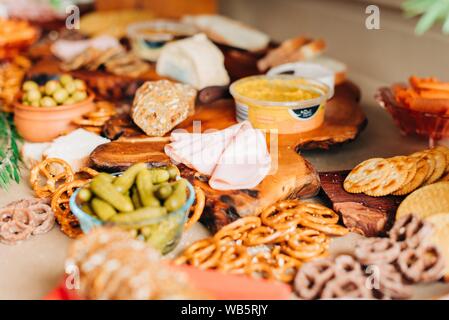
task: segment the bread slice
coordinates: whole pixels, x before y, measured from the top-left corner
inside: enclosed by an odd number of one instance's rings
[[[158,81],[149,81],[144,83],[136,92],[131,111],[131,115],[134,122],[138,126],[149,136],[163,136],[177,125],[186,119],[188,116],[193,115],[196,95],[196,90],[192,87],[188,85],[174,82],[167,80],[162,80]]]
[[[206,34],[212,41],[229,46],[250,51],[257,51],[265,49],[268,46],[270,39],[268,35],[242,23],[220,15],[192,15],[183,17],[184,22],[192,24],[198,29]]]
[[[89,156],[96,147],[102,144],[110,142],[110,140],[83,129],[78,129],[73,131],[67,135],[56,138],[51,144],[43,153],[43,158],[59,158],[70,164],[74,172],[78,172],[81,167],[88,165]]]

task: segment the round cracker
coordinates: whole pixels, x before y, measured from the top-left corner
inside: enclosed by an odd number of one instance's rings
[[[422,159],[426,160],[429,166],[429,167],[425,180],[426,181],[430,178],[435,170],[435,165],[436,167],[435,161],[433,158],[428,155],[427,150],[426,151],[422,151],[418,152],[412,154],[411,157],[416,157],[414,158]]]
[[[391,194],[399,196],[408,194],[412,192],[422,185],[424,182],[427,176],[427,174],[429,170],[429,166],[428,162],[424,159],[417,159],[416,157],[417,163],[417,169],[416,173],[413,178],[413,179],[396,191]]]
[[[442,177],[438,182],[449,182],[449,172],[447,175]]]
[[[392,166],[386,159],[380,158],[373,158],[363,162],[358,165],[349,173],[344,182],[343,186],[346,191],[352,193],[361,193],[374,187],[387,176]]]
[[[378,197],[388,195],[397,190],[403,185],[407,177],[407,171],[409,170],[411,162],[406,161],[407,157],[402,156],[398,157],[395,157],[387,160],[391,167],[389,172],[377,185],[370,189],[365,191],[364,193],[370,196]]]
[[[406,178],[402,186],[400,187],[402,187],[407,184],[413,179],[417,172],[417,165],[418,161],[416,158],[404,156],[397,156],[399,157],[394,157],[389,159],[390,162],[394,162],[397,161],[402,162],[402,164],[407,172],[406,173]]]
[[[444,146],[438,146],[434,148],[444,154],[445,154],[446,158],[446,166],[445,173],[448,173],[449,175],[449,148]]]
[[[430,177],[425,181],[425,184],[431,184],[439,180],[443,175],[446,169],[446,158],[445,154],[435,149],[434,149],[427,151],[427,153],[430,157],[432,157],[435,163],[435,167],[434,171]]]
[[[411,213],[416,215],[421,218],[425,218],[431,215],[449,211],[449,182],[440,182],[425,186],[415,191],[405,198],[397,210],[396,219],[400,218]]]
[[[430,238],[430,242],[439,248],[442,253],[443,257],[445,261],[445,276],[444,278],[446,282],[449,281],[449,231],[448,233],[449,227],[449,210],[448,212],[436,214],[426,218],[425,220],[429,222],[433,225],[433,230],[432,234]]]

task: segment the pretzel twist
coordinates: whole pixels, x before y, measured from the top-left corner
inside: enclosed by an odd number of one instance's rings
[[[33,167],[30,173],[30,183],[34,191],[39,198],[50,198],[56,190],[58,188],[58,184],[70,182],[74,180],[74,174],[72,169],[68,163],[61,159],[55,158],[47,158]],[[44,184],[41,184],[43,178]]]
[[[72,238],[76,238],[82,233],[79,224],[78,219],[71,213],[69,202],[70,198],[77,188],[84,186],[90,180],[77,180],[61,185],[55,192],[52,197],[51,203],[51,207],[55,215],[56,220],[60,225],[63,232],[67,235]]]

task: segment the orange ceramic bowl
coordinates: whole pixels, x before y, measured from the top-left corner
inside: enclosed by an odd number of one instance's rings
[[[48,108],[44,108],[28,106],[18,103],[15,104],[14,113],[14,120],[18,133],[26,140],[32,142],[47,142],[52,140],[60,135],[69,132],[77,127],[72,123],[72,120],[79,118],[84,114],[95,109],[95,105],[93,102],[95,97],[94,93],[90,93],[87,99],[81,102],[70,105],[64,105]]]

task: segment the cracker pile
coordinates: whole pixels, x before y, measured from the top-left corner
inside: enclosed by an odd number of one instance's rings
[[[259,217],[253,216],[242,218],[224,227],[213,236],[196,242],[186,249],[183,253],[174,263],[181,264],[189,264],[202,269],[213,269],[234,274],[242,274],[276,280],[288,283],[292,281],[298,269],[302,263],[313,259],[327,256],[331,236],[341,236],[348,233],[347,229],[337,224],[339,217],[335,212],[319,204],[307,203],[296,200],[285,200],[271,206],[262,212]]]
[[[364,193],[367,195],[377,197],[389,195],[395,195],[399,196],[406,195],[423,186],[442,181],[449,181],[449,148],[440,146],[435,148],[417,152],[409,156],[399,156],[387,159],[381,158],[375,158],[367,160],[361,163],[352,170],[346,178],[343,186],[346,191],[352,193]]]
[[[315,260],[302,266],[295,279],[295,290],[300,298],[307,299],[356,298],[365,299],[401,299],[410,298],[412,294],[410,284],[435,282],[442,278],[444,274],[445,263],[441,251],[431,243],[432,226],[428,223],[411,214],[397,221],[391,230],[389,238],[367,238],[359,240],[356,245],[354,256],[340,255],[333,259],[325,259]]]
[[[117,113],[114,104],[107,101],[99,101],[95,103],[96,110],[89,112],[85,114],[80,118],[73,120],[72,122],[81,128],[86,130],[97,134],[101,134],[103,126],[109,119]]]
[[[69,249],[69,253],[66,263],[66,270],[79,270],[80,282],[80,294],[83,299],[103,300],[107,299],[128,300],[173,299],[202,299],[207,298],[193,288],[184,274],[172,270],[161,262],[159,253],[141,241],[135,239],[130,232],[119,228],[100,227],[93,230],[88,234],[73,242]]]
[[[47,158],[32,168],[30,175],[30,183],[36,195],[42,199],[51,199],[51,208],[57,221],[61,227],[61,231],[71,238],[75,238],[82,234],[78,219],[72,213],[70,209],[69,202],[71,196],[77,188],[81,187],[88,183],[92,177],[96,176],[98,172],[90,168],[81,168],[79,172],[74,173],[70,165],[61,159],[53,158]]]
[[[21,88],[21,84],[25,76],[26,71],[28,70],[32,63],[26,58],[22,56],[18,56],[11,62],[7,62],[0,64],[0,110],[6,112],[13,112],[13,104],[16,98],[19,93]]]
[[[133,53],[127,52],[123,47],[115,47],[105,50],[101,50],[90,47],[75,57],[70,61],[61,65],[63,70],[70,71],[81,69],[85,69],[89,71],[94,71],[102,68],[111,73],[116,75],[130,77],[137,77],[148,71],[150,68],[149,64],[142,60]]]

